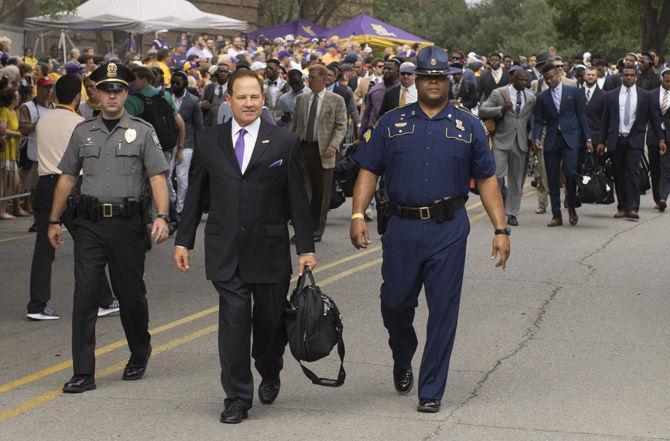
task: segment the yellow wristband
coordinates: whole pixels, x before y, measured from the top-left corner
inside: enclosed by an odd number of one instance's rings
[[[364,219],[365,217],[364,213],[355,213],[351,215],[351,220],[358,219]]]

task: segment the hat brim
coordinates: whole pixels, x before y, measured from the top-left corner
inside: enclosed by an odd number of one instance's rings
[[[129,89],[128,88],[128,84],[124,81],[120,80],[104,80],[96,83],[96,89],[104,91],[113,92],[111,91],[117,92]]]
[[[428,70],[422,69],[417,68],[414,73],[418,76],[449,76],[458,73],[463,73],[462,69],[457,69],[450,67],[447,69],[432,69]]]

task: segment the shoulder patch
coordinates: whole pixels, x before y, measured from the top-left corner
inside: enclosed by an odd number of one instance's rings
[[[152,138],[155,144],[155,146],[157,149],[162,151],[163,150],[161,146],[160,142],[157,135],[155,131],[152,130],[151,135]]]
[[[368,142],[370,141],[372,135],[372,131],[373,130],[369,129],[365,132],[364,137],[365,141]]]

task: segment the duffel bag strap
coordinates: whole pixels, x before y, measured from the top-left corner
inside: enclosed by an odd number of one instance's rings
[[[338,338],[337,348],[339,357],[341,362],[337,379],[320,378],[316,374],[306,367],[299,361],[300,366],[302,369],[304,374],[311,380],[313,384],[318,385],[332,387],[339,387],[345,383],[346,373],[343,364],[344,362],[345,348],[341,333]]]

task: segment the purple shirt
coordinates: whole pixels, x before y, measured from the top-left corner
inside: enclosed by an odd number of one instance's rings
[[[365,100],[365,109],[361,124],[361,129],[360,133],[363,134],[369,129],[373,128],[380,116],[379,114],[385,92],[401,83],[397,80],[388,86],[383,82],[376,84],[369,90]]]

